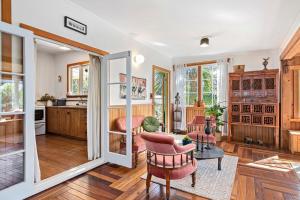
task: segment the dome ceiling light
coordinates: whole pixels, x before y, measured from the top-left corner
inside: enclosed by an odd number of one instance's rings
[[[209,38],[207,37],[203,37],[200,41],[200,47],[204,47],[202,48],[207,47],[209,46]]]

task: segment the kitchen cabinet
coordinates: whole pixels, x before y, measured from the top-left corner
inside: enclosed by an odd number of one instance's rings
[[[73,106],[75,107],[66,106],[62,106],[60,107],[50,106],[52,107],[47,107],[46,115],[47,115],[46,119],[46,123],[47,133],[53,133],[65,136],[86,140],[87,138],[87,112],[86,108]]]

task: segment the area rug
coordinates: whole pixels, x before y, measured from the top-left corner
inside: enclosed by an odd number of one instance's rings
[[[202,160],[198,161],[198,168],[196,176],[196,184],[194,188],[190,186],[192,182],[191,176],[188,176],[183,179],[179,180],[171,180],[171,187],[179,190],[198,195],[199,196],[215,200],[228,200],[230,199],[235,177],[237,166],[238,161],[238,157],[225,155],[222,161],[222,171],[217,170],[217,159],[206,160]],[[152,182],[158,183],[164,185],[165,185],[165,180],[152,176]],[[140,178],[146,179],[146,173]]]

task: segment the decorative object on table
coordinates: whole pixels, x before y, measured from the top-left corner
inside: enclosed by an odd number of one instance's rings
[[[196,143],[196,151],[199,151],[199,136],[197,134]]]
[[[182,117],[182,108],[180,106],[180,97],[178,91],[175,97],[175,101],[174,118],[173,117],[174,125],[174,131],[173,129],[174,134],[181,133],[181,129]]]
[[[269,62],[270,57],[266,58],[263,58],[263,60],[264,60],[262,64],[263,64],[264,68],[264,70],[267,70],[268,60]]]
[[[209,136],[211,133],[211,121],[208,117],[206,120],[206,124],[205,133],[207,137],[207,146],[205,147],[207,150],[211,149],[209,143]]]
[[[204,138],[202,134],[201,145],[201,152],[205,151],[204,150]]]
[[[131,94],[132,94],[131,98],[135,100],[145,100],[147,95],[146,92],[146,79],[144,78],[140,78],[132,76],[132,90]],[[126,84],[120,84],[120,97],[121,99],[125,99],[126,97]],[[126,83],[126,74],[120,73],[120,82],[122,83]]]
[[[142,124],[144,130],[148,132],[156,132],[158,131],[160,126],[160,122],[156,118],[152,116],[148,116],[147,118],[146,116]]]
[[[245,65],[234,65],[233,67],[233,71],[236,73],[243,73],[245,69]]]
[[[47,93],[40,98],[40,101],[45,102],[43,103],[47,106],[51,106],[54,104],[52,103],[55,99],[55,97],[50,95]]]
[[[185,136],[182,140],[182,142],[183,146],[189,144],[193,143],[192,142],[191,138],[190,138],[187,136]]]

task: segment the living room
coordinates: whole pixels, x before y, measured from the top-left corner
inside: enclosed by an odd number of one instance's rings
[[[225,2],[203,0],[186,2],[177,1],[102,1],[56,0],[49,2],[34,0],[1,0],[1,58],[2,58],[0,95],[1,99],[0,162],[0,199],[200,199],[300,199],[300,161],[298,139],[300,132],[299,90],[300,18],[300,2],[296,0],[266,0],[244,1],[232,0]],[[52,83],[63,84],[65,89],[58,96],[66,101],[68,105],[60,105],[59,99],[48,99],[43,102],[45,121],[55,119],[62,129],[69,127],[70,135],[62,135],[66,143],[56,148],[46,149],[61,143],[43,143],[35,138],[37,116],[36,107],[41,96],[49,90]],[[86,72],[84,82],[82,76],[70,76],[68,64],[61,64],[59,71],[53,75],[41,71],[53,71],[59,65],[41,62],[41,42],[82,52],[87,64],[79,74]],[[78,108],[76,103],[82,101],[81,97],[70,97],[69,87],[80,92],[85,81],[85,118],[78,117],[79,122],[49,116],[50,110],[70,109],[69,105]],[[77,154],[71,143],[76,135],[73,130],[82,122],[86,122],[84,134],[84,150]],[[50,138],[48,133],[36,138]],[[59,138],[54,131],[50,131],[54,138]],[[62,53],[55,53],[55,57],[63,56]],[[64,159],[59,155],[68,155],[68,159]],[[79,82],[78,89],[71,87]]]

